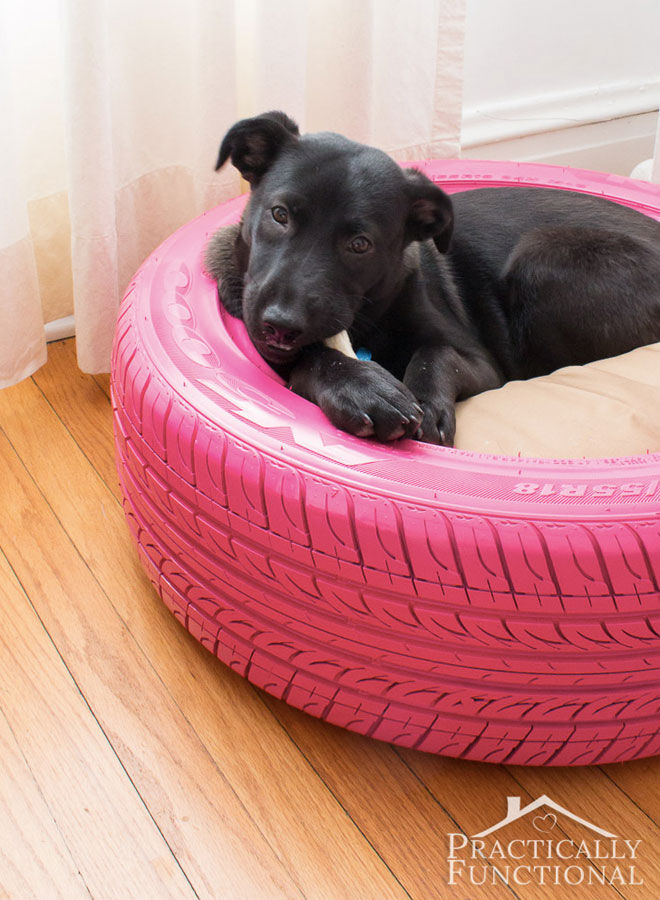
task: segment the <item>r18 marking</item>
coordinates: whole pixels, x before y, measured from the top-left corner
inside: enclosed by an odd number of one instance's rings
[[[622,484],[614,484],[605,482],[600,484],[576,483],[570,484],[558,482],[517,482],[513,488],[513,493],[522,496],[545,497],[555,496],[562,497],[582,497],[586,496],[601,497],[624,497],[628,496],[653,497],[658,493],[660,486],[660,479],[655,479],[649,482],[630,482]]]

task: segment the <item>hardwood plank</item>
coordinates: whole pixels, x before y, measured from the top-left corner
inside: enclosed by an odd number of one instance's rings
[[[24,757],[2,710],[0,710],[0,757],[2,761],[0,772],[0,896],[5,897],[40,900],[44,896],[66,900],[75,900],[91,896]]]
[[[54,354],[59,352],[60,348],[66,348],[67,357],[71,360],[69,368],[69,375],[73,376],[76,372],[80,374],[85,378],[92,379],[106,396],[110,401],[110,374],[104,373],[89,375],[81,372],[78,368],[76,352],[76,338],[74,336],[49,343],[49,362]]]
[[[208,793],[222,792],[217,772],[200,779],[194,745],[194,765],[180,760],[195,736],[183,732],[182,720],[195,731],[296,884],[307,897],[353,898],[357,896],[402,897],[405,893],[272,716],[266,714],[252,687],[222,666],[178,625],[149,587],[141,571],[119,507],[34,383],[27,381],[0,394],[0,421],[53,511],[104,591],[85,588],[94,599],[72,608],[64,597],[79,595],[84,572],[59,569],[55,577],[64,596],[58,604],[42,597],[40,614],[87,697],[198,891],[203,868],[218,870],[218,843],[227,842],[216,812],[204,818],[204,832],[185,824],[205,805],[199,785],[209,780]],[[0,523],[0,539],[8,541],[12,563],[38,595],[38,571],[57,569],[58,549],[52,542],[12,541],[12,532]],[[181,771],[163,773],[146,762],[138,749],[145,742],[163,765],[179,758],[180,768],[197,780],[194,800],[176,783]],[[243,854],[259,855],[262,842],[249,836],[251,824],[237,817],[234,837],[241,842]],[[33,492],[5,521],[20,515],[21,505],[39,503]],[[262,896],[243,887],[230,896]],[[94,646],[94,656],[79,654],[82,646]],[[163,799],[177,812],[163,815]]]
[[[109,744],[12,574],[5,557],[0,554],[0,705],[5,718],[21,754],[52,818],[43,838],[57,828],[61,835],[55,846],[57,854],[53,861],[53,843],[47,857],[37,853],[26,866],[26,846],[14,847],[16,868],[22,869],[21,876],[35,883],[37,897],[51,897],[58,890],[71,896],[90,894],[120,900],[142,900],[146,897],[194,897],[194,893]],[[35,820],[23,819],[18,823],[22,838],[25,833],[34,842]],[[12,841],[2,840],[3,854],[12,854]],[[77,878],[71,856],[84,882]],[[3,867],[0,880],[12,871]],[[3,831],[12,819],[3,817]],[[62,842],[66,843],[69,853],[62,853]],[[39,825],[43,824],[44,810],[42,805]],[[52,882],[67,876],[63,883]],[[12,771],[5,769],[4,780]]]
[[[113,443],[107,439],[112,430],[112,412],[108,393],[103,391],[96,378],[82,373],[77,367],[74,339],[50,343],[48,363],[34,374],[33,379],[61,420],[74,437],[83,453],[117,499],[122,501],[115,464]]]
[[[92,376],[99,387],[106,395],[109,401],[110,399],[110,374],[100,374]]]
[[[660,757],[651,757],[624,763],[619,763],[601,766],[601,770],[640,810],[653,821],[656,826],[660,826]]]
[[[0,542],[51,636],[143,798],[200,896],[217,897],[299,896],[298,890],[219,770],[172,699],[76,551],[4,438],[0,438],[0,460],[7,479],[0,528]],[[136,586],[150,598],[151,586],[137,570]],[[16,535],[13,522],[24,522],[25,530]]]

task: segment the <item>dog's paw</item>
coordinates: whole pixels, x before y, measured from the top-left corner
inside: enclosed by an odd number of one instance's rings
[[[451,447],[454,443],[456,427],[455,407],[453,403],[442,404],[422,402],[420,404],[423,410],[423,416],[421,424],[415,435],[415,439],[428,443]]]
[[[321,393],[317,400],[320,407],[336,427],[360,437],[374,436],[379,440],[385,442],[415,435],[422,423],[423,411],[410,390],[377,363],[347,359],[343,367],[342,378],[329,385]]]

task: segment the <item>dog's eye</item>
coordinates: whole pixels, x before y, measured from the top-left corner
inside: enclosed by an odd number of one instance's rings
[[[348,248],[352,253],[359,254],[363,254],[369,251],[372,246],[371,242],[365,235],[360,235],[353,238],[348,244]]]
[[[271,213],[273,218],[279,225],[286,226],[289,220],[289,216],[288,212],[284,207],[280,206],[276,206],[271,209]]]

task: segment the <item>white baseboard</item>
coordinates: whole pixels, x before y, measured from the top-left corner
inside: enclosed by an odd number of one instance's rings
[[[51,321],[45,325],[46,342],[51,342],[72,337],[75,335],[75,320],[73,315]]]
[[[524,98],[482,104],[464,108],[461,146],[468,148],[527,136],[658,111],[660,104],[660,80],[649,82],[628,82],[586,87],[571,91],[550,93]]]
[[[523,162],[543,162],[558,165],[578,167],[628,176],[639,163],[653,156],[658,115],[654,112],[637,115],[525,135],[515,138],[504,139],[491,143],[463,147],[462,154],[465,158],[477,158],[497,160],[515,160]]]
[[[653,156],[660,95],[660,81],[644,83],[617,83],[469,107],[464,109],[462,135],[462,155],[467,158],[504,159],[547,162],[553,164],[574,166],[627,175],[642,161]]]

